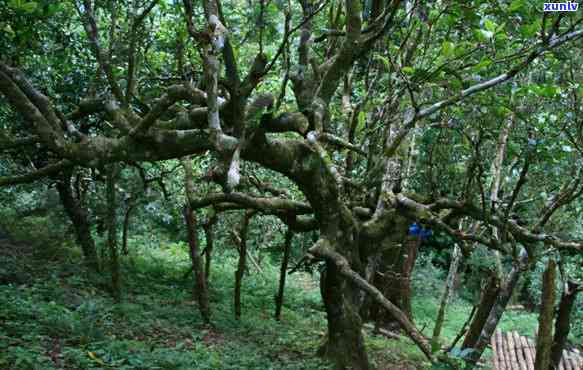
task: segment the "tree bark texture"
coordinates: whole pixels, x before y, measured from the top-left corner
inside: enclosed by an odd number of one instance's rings
[[[83,253],[86,265],[95,271],[99,271],[99,263],[94,240],[91,233],[91,225],[89,219],[88,211],[80,201],[74,197],[71,185],[71,171],[65,171],[57,183],[56,187],[65,211],[73,225],[77,242],[81,248]]]
[[[413,321],[413,314],[411,298],[411,278],[417,256],[418,249],[421,243],[421,236],[412,237],[408,236],[406,240],[406,252],[404,259],[403,268],[401,274],[402,279],[401,282],[401,295],[402,309],[408,317],[410,321]]]
[[[476,343],[485,324],[498,295],[500,288],[500,281],[497,273],[493,272],[490,276],[482,292],[477,308],[477,310],[462,343],[462,349],[473,348]]]
[[[535,370],[548,370],[551,363],[551,349],[553,342],[553,322],[555,294],[556,262],[551,259],[548,263],[546,269],[543,274],[542,295],[539,316],[538,335],[537,333],[536,347]]]
[[[131,217],[132,213],[135,208],[135,204],[133,200],[129,200],[126,211],[124,215],[123,231],[122,238],[122,253],[127,256],[129,254],[128,245],[129,229]]]
[[[188,201],[183,210],[187,231],[188,242],[194,280],[193,289],[193,297],[197,300],[201,314],[205,323],[210,323],[211,315],[205,274],[202,268],[201,255],[200,257],[196,214]],[[192,161],[188,159],[183,159],[182,164],[185,176],[185,189],[187,200],[194,199],[194,187],[192,165]]]
[[[247,211],[244,216],[237,240],[239,256],[237,269],[235,272],[234,306],[235,317],[238,321],[242,315],[241,302],[241,292],[242,282],[246,267],[247,249],[247,234],[249,223],[253,213]]]
[[[107,197],[107,228],[108,232],[107,243],[109,251],[109,255],[110,261],[109,265],[111,274],[112,292],[113,297],[116,302],[121,302],[121,279],[119,258],[118,254],[117,233],[117,222],[116,211],[117,207],[116,198],[116,192],[115,185],[119,170],[118,170],[117,165],[110,165],[107,169],[107,181],[106,185]]]
[[[216,214],[213,214],[209,219],[203,226],[204,231],[205,235],[206,246],[204,251],[205,261],[205,268],[204,272],[205,274],[205,278],[207,286],[210,278],[212,265],[212,255],[214,244],[214,237],[213,232],[214,226],[217,220]]]
[[[471,352],[468,357],[468,361],[474,365],[478,362],[489,342],[504,312],[520,276],[523,270],[528,257],[526,251],[522,250],[515,264],[505,279],[500,289],[493,306],[489,313],[487,320],[482,329],[478,339],[473,347],[474,351]]]
[[[564,289],[561,298],[555,323],[555,328],[553,342],[551,352],[551,364],[556,368],[558,368],[567,339],[570,331],[571,319],[571,314],[576,300],[577,294],[580,288],[579,285],[572,281],[567,281],[564,285]]]
[[[445,285],[445,288],[442,297],[431,341],[432,351],[436,352],[439,348],[439,338],[445,318],[446,309],[453,291],[453,288],[462,254],[459,246],[456,244],[454,247],[453,255]]]
[[[286,278],[292,241],[293,239],[293,232],[289,229],[285,233],[284,250],[283,257],[281,265],[279,286],[278,293],[276,297],[276,303],[275,316],[276,320],[280,321],[284,297]]]

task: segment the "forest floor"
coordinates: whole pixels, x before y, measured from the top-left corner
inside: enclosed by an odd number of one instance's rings
[[[122,304],[114,304],[108,290],[108,274],[91,274],[82,268],[75,248],[11,242],[0,234],[0,369],[283,369],[327,369],[328,365],[314,355],[325,336],[326,322],[317,286],[309,274],[292,274],[288,285],[282,319],[279,323],[273,317],[278,268],[265,263],[260,273],[252,266],[244,280],[243,299],[243,318],[238,321],[233,318],[232,301],[234,258],[225,255],[216,257],[210,287],[214,326],[204,326],[191,294],[191,277],[184,277],[189,261],[183,244],[168,244],[158,248],[143,247],[123,261],[124,293]],[[400,370],[431,368],[419,350],[406,338],[396,340],[374,335],[367,330],[366,343],[374,368]],[[429,336],[439,296],[415,298],[416,320]],[[448,341],[455,336],[471,307],[466,304],[452,304],[443,334]],[[534,316],[523,317],[512,314],[502,324],[516,329],[511,320],[519,320],[524,332],[532,332],[531,324],[537,325]]]

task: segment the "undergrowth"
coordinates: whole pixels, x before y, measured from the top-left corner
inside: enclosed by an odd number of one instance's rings
[[[134,240],[131,246],[132,253],[122,261],[124,294],[122,303],[114,304],[109,293],[108,274],[92,274],[80,267],[79,256],[69,244],[46,245],[43,253],[34,252],[39,247],[13,243],[0,249],[0,257],[7,258],[11,249],[12,258],[0,262],[10,263],[21,277],[18,281],[0,286],[0,369],[291,369],[328,369],[329,365],[314,354],[325,339],[326,323],[316,280],[308,274],[292,274],[288,283],[282,319],[279,323],[273,319],[274,303],[279,267],[265,260],[260,269],[250,264],[243,286],[243,318],[239,321],[234,319],[232,304],[235,258],[227,252],[215,257],[210,283],[210,296],[213,313],[213,326],[204,326],[191,293],[192,277],[185,277],[189,262],[185,244],[161,242],[155,246],[149,246],[140,240]],[[380,369],[421,369],[429,366],[420,351],[406,338],[396,340],[374,335],[367,330],[365,339],[373,367]],[[430,335],[439,296],[423,294],[414,300],[416,322]],[[452,340],[472,307],[460,299],[450,306],[442,334],[447,343]],[[524,334],[532,333],[533,316],[517,316],[510,314],[501,325],[515,328],[525,324]],[[15,248],[23,254],[14,257]]]

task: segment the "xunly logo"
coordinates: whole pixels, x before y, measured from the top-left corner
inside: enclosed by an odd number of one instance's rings
[[[544,3],[544,12],[570,12],[577,11],[578,7],[579,4],[575,2],[569,2],[571,1],[564,3]]]

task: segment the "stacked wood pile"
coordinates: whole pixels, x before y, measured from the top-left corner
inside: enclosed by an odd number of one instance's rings
[[[536,356],[535,344],[526,338],[528,337],[521,336],[515,331],[504,333],[498,329],[492,337],[491,342],[493,353],[493,368],[496,370],[533,370]],[[565,350],[559,366],[559,370],[583,370],[583,354],[579,351],[575,350],[569,351]]]

